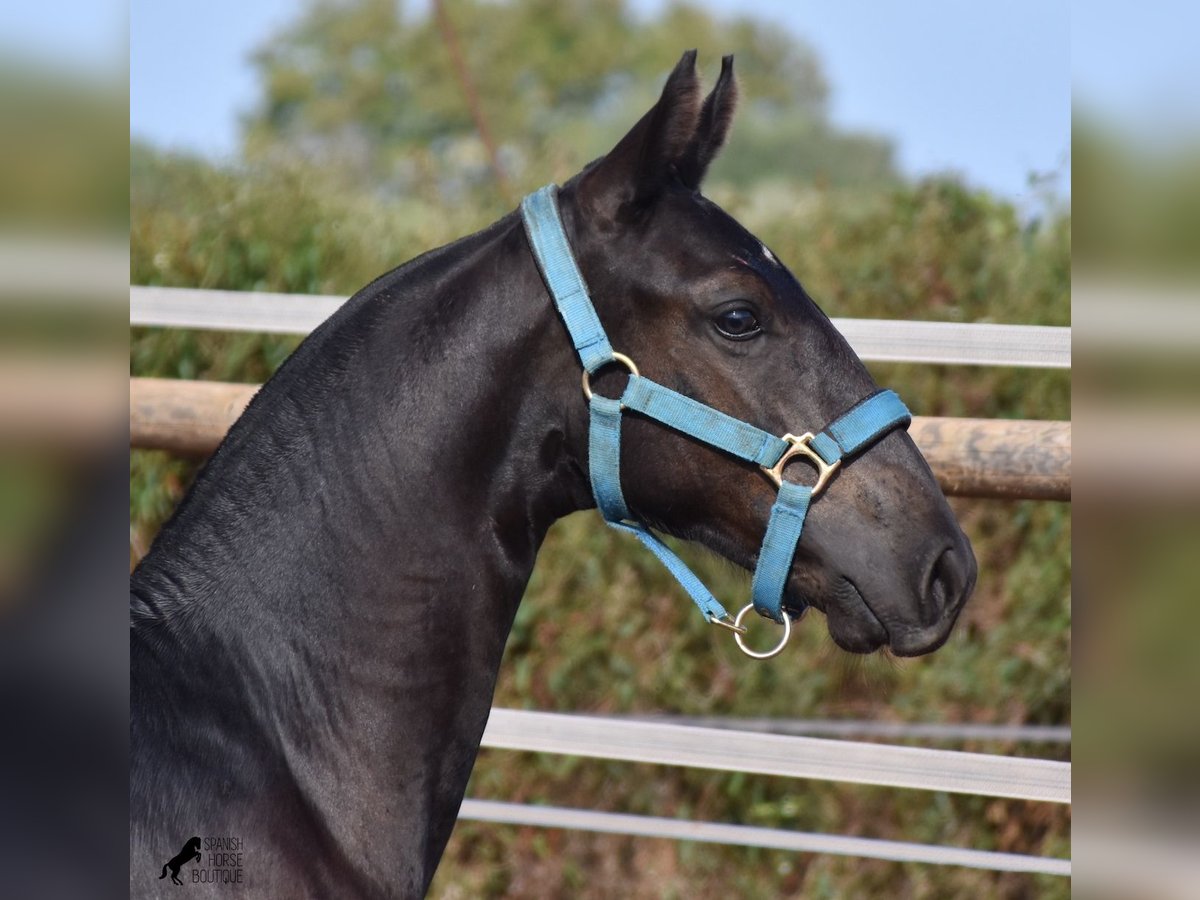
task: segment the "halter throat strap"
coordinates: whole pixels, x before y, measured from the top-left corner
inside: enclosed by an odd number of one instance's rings
[[[894,429],[909,425],[910,413],[895,392],[884,390],[870,395],[816,434],[776,436],[642,376],[631,360],[613,351],[570,247],[558,210],[556,185],[548,185],[523,198],[521,210],[527,237],[548,289],[584,368],[584,392],[589,404],[589,477],[598,509],[609,526],[631,533],[655,555],[695,602],[708,621],[744,632],[707,588],[658,536],[631,515],[622,492],[620,478],[621,427],[624,410],[632,410],[761,468],[779,487],[752,580],[752,607],[763,616],[787,625],[781,600],[809,507],[844,460],[857,454]],[[624,365],[631,373],[621,398],[607,398],[591,393],[589,375],[612,363]],[[784,465],[802,455],[818,468],[818,481],[811,487],[783,480]],[[787,611],[796,619],[804,610]],[[738,644],[750,654],[738,633]]]

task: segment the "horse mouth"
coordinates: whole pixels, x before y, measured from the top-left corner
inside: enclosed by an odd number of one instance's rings
[[[848,652],[860,654],[869,654],[888,644],[889,636],[887,629],[871,609],[856,586],[847,578],[840,575],[822,602],[812,604],[826,615],[828,632],[838,647]]]

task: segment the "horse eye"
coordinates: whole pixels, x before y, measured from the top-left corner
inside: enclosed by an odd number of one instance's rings
[[[723,336],[734,339],[743,339],[755,336],[761,332],[761,326],[753,312],[744,308],[737,308],[721,312],[716,319],[716,327]]]

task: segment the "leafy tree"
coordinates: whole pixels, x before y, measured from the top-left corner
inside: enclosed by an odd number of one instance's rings
[[[497,143],[504,168],[523,184],[566,176],[608,147],[654,99],[663,77],[683,49],[700,46],[711,68],[723,52],[735,52],[743,92],[742,135],[716,176],[743,183],[763,177],[820,177],[837,184],[893,179],[890,142],[876,137],[840,134],[828,124],[826,109],[828,88],[813,50],[766,22],[743,16],[725,20],[684,2],[671,5],[654,19],[636,16],[624,0],[455,0],[443,7],[458,33],[464,60]],[[313,161],[384,193],[430,190],[453,194],[491,182],[492,174],[447,44],[433,14],[408,16],[396,0],[315,0],[253,57],[263,85],[262,103],[244,122],[248,157]]]

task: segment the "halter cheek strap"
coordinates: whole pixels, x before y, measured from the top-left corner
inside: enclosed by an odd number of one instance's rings
[[[780,652],[790,632],[790,622],[782,610],[783,593],[810,504],[819,495],[841,463],[867,447],[893,429],[909,425],[910,413],[896,394],[887,390],[870,395],[819,433],[778,437],[672,390],[641,375],[633,361],[613,350],[597,315],[561,224],[554,185],[548,185],[524,198],[521,208],[528,239],[551,295],[571,337],[584,368],[583,389],[589,404],[589,473],[594,497],[603,518],[612,527],[631,533],[659,559],[691,597],[709,622],[734,630],[738,645],[748,654],[761,659]],[[631,517],[620,484],[621,427],[624,410],[632,410],[759,467],[779,488],[752,580],[752,600],[735,621],[687,565],[651,530]],[[768,653],[751,652],[742,641],[741,620],[750,608],[785,626],[784,642]],[[592,393],[589,376],[610,363],[626,366],[630,376],[621,398],[610,399]],[[817,467],[818,479],[812,487],[783,480],[784,466],[800,455]],[[790,614],[797,619],[804,609]]]

